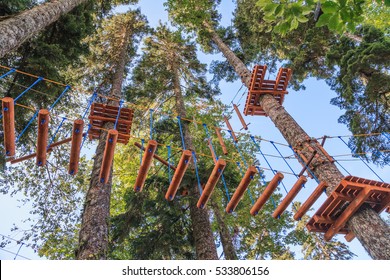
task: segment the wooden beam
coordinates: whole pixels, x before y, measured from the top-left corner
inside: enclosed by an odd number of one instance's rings
[[[198,201],[197,206],[198,208],[202,209],[204,208],[216,185],[226,166],[226,161],[222,159],[218,159],[218,160],[204,188],[201,196]]]
[[[275,210],[273,214],[271,215],[275,218],[278,218],[286,209],[288,206],[296,196],[303,186],[307,181],[306,177],[304,176],[300,176],[297,181],[293,186],[292,188],[285,197]]]
[[[257,173],[257,169],[253,166],[250,166],[247,170],[239,185],[233,195],[226,208],[226,212],[228,213],[232,213],[235,209],[242,197],[249,184],[253,178],[253,176]]]
[[[317,200],[321,195],[327,187],[326,181],[325,183],[324,181],[319,184],[309,197],[301,206],[295,214],[294,217],[295,220],[298,220],[302,218],[303,216]]]
[[[117,142],[118,136],[118,131],[114,129],[109,129],[108,132],[107,136],[105,149],[104,151],[103,158],[101,166],[99,178],[100,178],[100,182],[106,184],[109,180],[111,170],[114,156],[115,152],[115,147]]]
[[[155,159],[159,161],[166,166],[172,168],[170,169],[176,170],[176,167],[171,164],[170,164],[165,160],[159,156],[154,153],[153,156]],[[145,149],[141,144],[136,142],[137,143],[134,143],[135,146],[144,151],[145,151]]]
[[[177,168],[174,174],[170,185],[166,193],[165,197],[168,201],[172,201],[174,198],[182,180],[187,169],[191,158],[192,158],[192,152],[189,150],[184,150],[182,154],[181,158],[177,166]]]
[[[266,202],[270,197],[280,182],[283,180],[284,176],[281,172],[277,172],[272,179],[268,184],[264,191],[259,197],[253,206],[250,211],[250,214],[254,216],[258,214],[258,213]]]
[[[248,127],[244,119],[239,110],[239,109],[236,104],[233,104],[233,107],[236,113],[237,114],[240,121],[242,125],[245,130],[248,130]]]
[[[224,120],[229,130],[230,131],[235,142],[238,142],[237,138],[235,134],[229,121],[226,116],[224,116]]]
[[[37,152],[36,163],[38,166],[42,166],[46,165],[47,150],[48,134],[49,114],[49,111],[45,109],[41,109],[38,114],[38,129],[37,148]]]
[[[228,153],[225,143],[224,143],[220,128],[215,128],[216,133],[220,144],[222,148],[223,154],[225,155],[229,154]]]
[[[10,97],[4,97],[2,100],[2,108],[3,120],[4,140],[4,144],[5,152],[6,156],[10,157],[14,157],[16,152],[15,141],[15,122],[14,103],[14,99]]]
[[[78,170],[79,160],[80,156],[81,146],[83,134],[84,125],[84,121],[80,119],[74,121],[74,123],[72,131],[72,136],[71,145],[70,158],[68,172],[71,176],[77,174]]]
[[[137,176],[134,188],[135,191],[138,192],[142,191],[144,184],[146,180],[147,174],[151,165],[153,159],[153,155],[154,155],[157,148],[157,142],[154,140],[149,140],[143,156],[142,158],[142,162]]]

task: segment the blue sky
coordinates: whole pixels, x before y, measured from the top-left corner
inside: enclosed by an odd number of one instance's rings
[[[314,79],[305,80],[306,91],[297,92],[290,90],[285,99],[284,107],[309,135],[313,137],[345,135],[351,135],[344,125],[338,123],[337,119],[342,113],[338,107],[329,104],[331,98],[335,97],[335,93],[331,91],[324,81],[318,81]],[[28,216],[29,207],[20,207],[17,198],[22,198],[22,196],[11,198],[7,195],[1,195],[0,200],[0,211],[1,215],[0,234],[8,235],[13,223],[23,225],[20,221]],[[251,123],[249,131],[251,133],[276,142],[286,143],[280,133],[275,127],[271,120],[265,117],[245,117],[247,123]],[[139,4],[142,13],[146,15],[151,26],[156,26],[159,21],[165,22],[168,18],[163,6],[163,1],[149,0],[141,0]],[[374,174],[360,161],[347,161],[341,163],[349,172],[360,177],[377,180]],[[226,105],[230,102],[241,86],[241,82],[229,83],[222,82],[220,86],[222,92],[221,99]],[[347,154],[351,153],[347,147],[338,139],[330,139],[324,144],[330,155]],[[222,15],[221,26],[230,25],[232,12],[235,6],[233,1],[224,0],[220,8]],[[352,251],[359,256],[355,259],[370,259],[358,241],[355,240],[349,244]],[[289,171],[288,167],[280,158],[267,158],[275,170]],[[316,188],[316,183],[310,179],[305,188],[296,199],[303,201],[309,196],[311,189]],[[380,175],[385,182],[390,182],[390,169],[387,165],[383,170],[371,165],[376,172]],[[199,58],[203,63],[208,63],[213,59],[223,59],[222,55],[206,55],[199,52]],[[270,143],[262,142],[262,152],[276,155],[277,153]],[[29,258],[38,258],[29,248],[22,247],[20,254]],[[295,182],[295,176],[285,176],[284,182],[288,191]],[[231,122],[234,130],[242,129],[237,117],[233,113]],[[294,160],[288,160],[296,173],[300,172],[301,166]],[[13,255],[0,250],[0,259],[13,259]],[[20,246],[13,241],[7,249],[14,252],[18,250]],[[291,155],[290,150],[278,146],[283,155]],[[317,209],[325,197],[323,197],[313,206]],[[270,180],[272,176],[271,172],[266,171],[266,180]],[[260,158],[261,166],[267,167],[264,160]],[[240,110],[242,111],[245,95],[241,102]],[[340,241],[344,242],[344,238],[339,236]],[[17,239],[18,236],[11,235]],[[349,157],[345,159],[353,159]]]

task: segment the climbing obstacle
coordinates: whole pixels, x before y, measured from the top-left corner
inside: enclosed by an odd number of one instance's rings
[[[227,213],[231,213],[234,211],[242,197],[252,179],[257,172],[257,169],[253,166],[249,166],[239,185],[234,193],[225,210],[226,210]]]
[[[80,119],[74,121],[72,132],[71,145],[70,159],[69,161],[68,174],[73,175],[77,174],[78,170],[79,160],[80,156],[81,146],[83,134],[84,125],[84,121]]]
[[[2,99],[2,110],[3,118],[4,140],[4,145],[6,156],[11,157],[15,156],[16,151],[15,144],[15,122],[14,103],[14,99],[10,97],[6,97]]]
[[[224,143],[220,128],[215,128],[216,133],[220,144],[224,155],[227,155],[228,153],[225,143]]]
[[[203,209],[207,203],[207,202],[213,191],[226,166],[226,161],[222,159],[218,159],[214,168],[213,169],[211,174],[207,182],[199,199],[197,203],[197,207],[201,209]]]
[[[89,118],[91,126],[89,133],[89,140],[98,139],[101,131],[105,123],[117,123],[118,137],[117,143],[127,144],[129,140],[130,136],[131,128],[133,117],[133,110],[129,108],[122,108],[99,103],[93,103],[91,107]]]
[[[303,216],[317,200],[326,189],[327,188],[327,184],[325,182],[321,182],[315,189],[311,194],[307,200],[303,203],[297,211],[294,216],[294,219],[297,220],[301,219]]]
[[[169,163],[165,160],[156,154],[154,152],[153,157],[154,158],[156,159],[166,166],[174,170],[176,170],[176,167]],[[134,145],[143,151],[145,151],[145,148],[139,143],[135,142]]]
[[[165,196],[166,200],[171,201],[173,200],[176,194],[181,182],[188,167],[189,163],[190,160],[192,156],[192,152],[189,150],[184,150],[178,164],[176,169],[169,187],[167,191]]]
[[[284,95],[288,93],[287,88],[288,83],[291,77],[292,71],[288,68],[280,68],[278,74],[276,80],[264,80],[267,68],[267,65],[257,65],[253,68],[249,89],[248,94],[245,105],[244,111],[244,115],[259,116],[267,116],[267,115],[260,104],[260,98],[262,95],[269,94],[273,95],[276,100],[282,105],[284,100]]]
[[[224,120],[232,137],[237,144],[238,140],[232,127],[227,117],[225,116],[224,115]]]
[[[353,214],[365,203],[371,207],[375,212],[380,213],[390,206],[390,184],[380,182],[361,178],[353,176],[348,176],[343,179],[309,221],[306,226],[310,232],[321,232],[325,233],[324,237],[327,242],[336,234],[346,234],[346,238],[349,242],[353,237],[353,233],[350,233],[350,229],[346,225],[346,224]],[[344,206],[348,203],[347,207]]]
[[[135,183],[134,189],[137,193],[138,192],[142,191],[144,184],[146,180],[147,174],[152,162],[153,158],[154,155],[157,148],[157,142],[154,140],[149,140],[146,148],[142,158],[141,166],[138,173]]]
[[[45,109],[41,109],[38,114],[38,130],[36,160],[36,164],[39,166],[45,166],[46,164],[47,151],[48,133],[49,115],[49,111]]]
[[[240,112],[237,105],[235,104],[233,104],[233,107],[242,125],[245,130],[248,130],[248,126],[245,121]]]
[[[100,178],[100,182],[106,184],[109,180],[111,169],[115,151],[115,147],[118,139],[118,131],[114,129],[110,129],[107,134],[106,143],[101,166],[99,178]]]

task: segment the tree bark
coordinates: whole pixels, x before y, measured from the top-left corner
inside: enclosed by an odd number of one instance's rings
[[[107,135],[107,130],[115,128],[113,123],[104,123],[104,130],[101,130],[98,145],[96,150],[89,189],[87,194],[82,217],[82,222],[79,237],[79,247],[76,254],[76,259],[86,259],[103,260],[107,258],[110,210],[110,203],[112,183],[112,166],[107,184],[101,183],[99,179],[101,165],[103,158]],[[118,59],[115,64],[111,90],[109,96],[113,98],[120,98],[124,75],[125,67],[127,59],[127,47],[129,43],[129,37],[131,33],[130,26],[123,26],[121,30],[122,38],[121,43],[118,47],[119,51]],[[118,106],[118,102],[114,100],[110,100],[106,103],[113,106]]]
[[[313,172],[318,179],[327,183],[328,187],[327,192],[328,195],[336,188],[344,176],[333,163],[329,161],[313,142],[309,142],[310,138],[307,134],[291,116],[276,100],[272,95],[263,95],[260,99],[261,106],[281,133],[287,142],[292,147],[297,148],[307,159],[313,154],[309,150],[303,148],[303,144],[308,144],[312,149],[316,150],[319,157],[314,159],[310,167]],[[389,227],[383,222],[378,214],[373,209],[366,207],[361,207],[351,218],[347,224],[360,242],[373,259],[390,259],[390,240]],[[208,23],[203,23],[210,33],[213,41],[224,55],[236,72],[240,77],[242,82],[249,88],[250,83],[251,73],[244,64],[229,48],[221,39]]]
[[[59,19],[62,15],[66,14],[79,5],[87,1],[88,0],[54,0],[38,6],[14,16],[13,16],[6,20],[0,22],[0,58],[20,46],[23,42],[37,34],[43,30],[48,26]]]
[[[214,215],[215,215],[219,230],[221,241],[223,248],[224,255],[226,260],[238,260],[238,259],[231,235],[228,227],[224,221],[223,214],[218,205],[218,203],[215,203],[214,199],[212,197],[210,201],[211,202],[210,204],[213,210]]]
[[[201,209],[197,208],[197,199],[200,195],[199,190],[195,182],[189,190],[190,198],[190,215],[191,219],[196,250],[196,255],[198,260],[217,260],[218,256],[214,240],[209,217],[209,212],[205,209]],[[173,66],[172,69],[174,77],[173,78],[174,92],[176,99],[176,106],[178,115],[182,117],[186,117],[186,111],[180,85],[180,76],[178,71],[178,67]],[[186,149],[193,150],[192,138],[186,122],[182,122],[184,141]]]

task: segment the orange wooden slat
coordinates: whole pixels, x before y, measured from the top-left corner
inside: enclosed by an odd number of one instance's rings
[[[168,167],[168,165],[171,169],[176,170],[176,167],[170,164],[165,160],[159,156],[154,153],[153,156],[156,159],[166,166]],[[135,146],[144,151],[145,151],[145,148],[140,144],[136,142],[137,143],[134,143]]]
[[[215,128],[216,133],[220,144],[222,148],[223,154],[225,155],[229,154],[228,153],[225,143],[224,143],[220,128]]]
[[[224,116],[224,120],[229,130],[230,131],[235,142],[238,142],[237,138],[235,134],[229,121],[226,116]]]
[[[235,110],[242,125],[245,130],[248,130],[248,127],[239,110],[239,109],[236,104],[233,104],[234,110]]]
[[[15,120],[14,103],[14,99],[10,97],[4,97],[2,100],[2,105],[3,123],[4,137],[4,141],[5,155],[11,157],[15,156],[16,151],[15,142]]]
[[[192,152],[189,150],[184,150],[182,154],[181,158],[177,166],[177,168],[174,174],[170,185],[166,193],[165,198],[169,201],[173,200],[176,194],[181,182],[188,167],[190,160],[192,157]]]
[[[134,189],[137,193],[138,192],[142,191],[144,184],[146,180],[147,174],[151,165],[153,159],[153,155],[154,155],[157,148],[157,142],[154,140],[149,140],[142,158],[142,162],[135,182]]]
[[[38,128],[37,149],[37,154],[36,163],[38,166],[42,166],[46,165],[47,148],[48,136],[49,113],[49,111],[45,109],[41,109],[38,114]]]
[[[104,151],[103,158],[101,166],[99,178],[100,178],[100,182],[106,184],[109,180],[111,170],[113,162],[113,160],[115,152],[115,147],[117,142],[118,136],[118,131],[113,129],[109,129],[107,136],[105,149]]]
[[[297,220],[301,219],[302,217],[310,208],[317,200],[321,195],[323,192],[327,187],[326,183],[325,182],[321,182],[316,188],[314,191],[304,203],[303,203],[294,216],[294,219]]]
[[[77,174],[79,162],[81,145],[82,141],[84,125],[84,121],[80,119],[74,121],[74,123],[72,133],[71,148],[69,165],[68,170],[69,175],[73,175]]]

